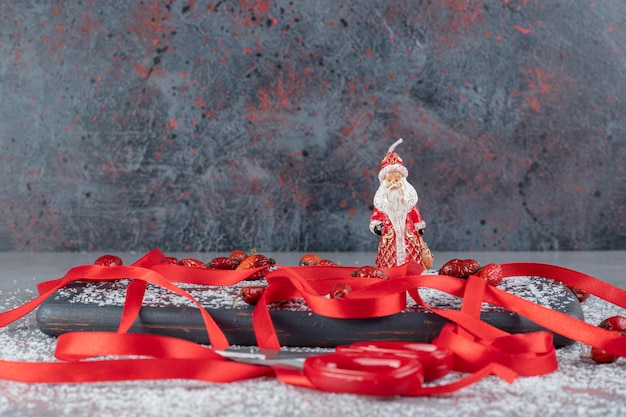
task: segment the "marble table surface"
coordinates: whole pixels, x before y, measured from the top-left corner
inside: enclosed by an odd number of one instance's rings
[[[589,347],[577,343],[558,350],[559,370],[546,376],[520,378],[511,384],[492,377],[456,393],[442,396],[411,398],[397,397],[387,398],[325,393],[284,385],[269,377],[228,384],[212,384],[193,381],[154,381],[87,384],[29,384],[0,381],[0,416],[204,416],[369,416],[399,416],[430,415],[439,417],[452,416],[615,416],[626,415],[626,358],[609,365],[596,365],[587,358]],[[20,253],[0,253],[0,310],[5,311],[36,297],[36,283],[62,276],[72,266],[92,263],[101,253]],[[622,288],[626,289],[626,251],[596,252],[435,252],[435,266],[453,258],[473,258],[482,263],[535,262],[554,264],[583,272]],[[45,361],[53,360],[55,340],[37,330],[34,313],[0,330],[0,360]],[[593,296],[582,304],[586,321],[595,324],[607,316],[626,313],[621,309]],[[374,264],[374,253],[320,253],[344,265]],[[286,265],[296,265],[302,253],[267,253]],[[195,257],[207,261],[218,253],[174,253],[169,255],[180,257]],[[119,253],[127,264],[144,254]]]

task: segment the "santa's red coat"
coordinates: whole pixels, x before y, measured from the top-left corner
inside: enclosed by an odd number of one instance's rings
[[[390,268],[398,265],[398,257],[396,241],[396,232],[388,215],[380,210],[375,208],[371,217],[371,222],[382,222],[382,230],[376,260],[376,264],[378,268]],[[419,233],[415,226],[416,223],[422,222],[422,218],[416,205],[407,214],[405,220],[404,240],[405,246],[405,258],[403,263],[412,260],[422,265],[422,245]]]

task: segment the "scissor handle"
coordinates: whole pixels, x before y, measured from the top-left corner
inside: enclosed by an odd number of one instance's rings
[[[348,345],[343,345],[336,348],[336,352],[362,352],[399,355],[400,356],[408,356],[416,359],[421,362],[423,369],[424,381],[432,381],[447,375],[453,368],[453,355],[451,351],[447,349],[439,347],[433,344],[412,342],[388,341],[373,341],[369,342],[359,342]]]
[[[367,352],[336,352],[329,355],[313,356],[306,359],[304,365],[304,373],[313,385],[322,390],[336,392],[383,396],[406,395],[414,392],[421,387],[423,380],[423,371],[421,363],[414,358],[390,354],[374,354]]]

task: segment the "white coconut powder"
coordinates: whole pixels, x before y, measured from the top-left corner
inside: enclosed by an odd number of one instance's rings
[[[326,393],[285,385],[271,378],[261,378],[228,384],[215,384],[192,381],[151,381],[87,384],[29,384],[0,381],[0,416],[139,416],[143,417],[158,416],[196,417],[201,416],[343,416],[413,416],[418,415],[442,417],[471,416],[626,416],[626,359],[620,359],[615,364],[597,365],[587,358],[588,347],[577,343],[558,350],[559,370],[546,376],[518,378],[512,385],[491,377],[453,394],[434,397],[400,398],[385,398]],[[38,332],[32,314],[0,330],[0,358],[5,360],[26,361],[53,361],[55,339]],[[586,322],[596,324],[608,316],[626,313],[621,309],[592,296],[582,304]],[[111,289],[105,300],[95,287],[92,293],[76,292],[74,302],[124,303],[123,288]],[[234,289],[213,289],[210,298],[204,287],[188,286],[188,290],[203,303],[205,295],[213,302],[217,298],[224,309],[232,305]],[[541,298],[547,294],[534,287],[534,278],[517,278],[503,283],[503,287],[528,289],[529,297]],[[146,295],[146,304],[159,304],[165,296],[170,304],[187,305],[189,301],[151,287]],[[25,301],[25,294],[16,291],[2,294],[3,307],[7,309]],[[453,302],[450,297],[421,289],[422,296],[434,306]],[[461,376],[455,372],[437,383],[451,381]],[[280,307],[307,308],[295,300],[293,304]]]

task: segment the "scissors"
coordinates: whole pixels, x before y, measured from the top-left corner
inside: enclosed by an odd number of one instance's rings
[[[286,365],[300,368],[313,385],[325,391],[383,396],[404,395],[414,392],[421,387],[423,382],[438,379],[449,373],[453,367],[453,355],[449,350],[425,343],[386,341],[373,341],[341,345],[329,352],[303,352],[266,350],[244,351],[231,349],[217,352],[232,360],[260,365]]]

